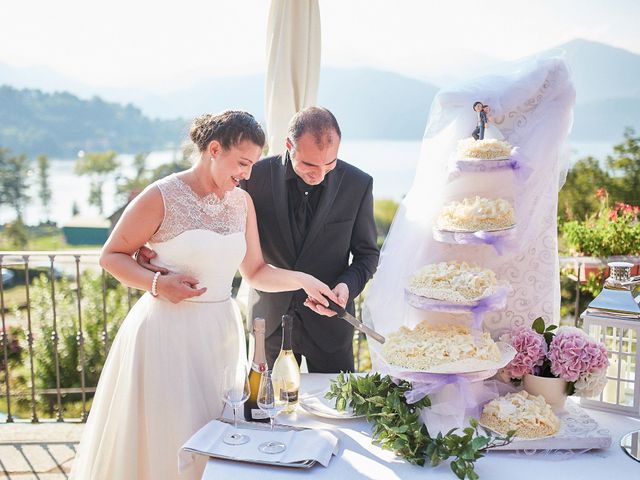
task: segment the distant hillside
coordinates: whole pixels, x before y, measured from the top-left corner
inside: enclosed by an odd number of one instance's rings
[[[260,119],[264,119],[264,75],[256,75],[217,77],[196,82],[188,88],[181,89],[165,94],[136,93],[130,97],[132,102],[138,106],[147,114],[153,117],[168,118],[192,118],[204,112],[218,112],[230,108],[247,110]]]
[[[574,112],[574,125],[571,137],[577,140],[602,140],[619,141],[626,126],[635,128],[636,133],[640,133],[640,98],[620,98],[603,100],[577,105]]]
[[[168,144],[181,141],[185,137],[187,120],[203,112],[215,112],[230,108],[247,109],[264,123],[264,74],[196,79],[190,87],[176,89],[163,94],[156,94],[140,88],[97,88],[76,83],[44,67],[18,68],[0,64],[0,82],[20,87],[63,89],[85,98],[81,99],[67,93],[46,94],[39,91],[20,91],[4,88],[0,92],[0,145],[32,153],[43,151],[52,154],[74,154],[79,149],[113,148],[121,153],[162,148]],[[438,88],[434,84],[395,73],[366,68],[352,69],[322,68],[318,102],[334,111],[347,139],[421,139],[432,100]],[[569,65],[577,92],[577,102],[572,139],[606,141],[620,139],[626,125],[640,131],[640,55],[604,44],[577,39],[541,54],[564,55]],[[430,78],[447,78],[460,73],[469,61],[464,57],[450,59],[453,66],[449,72],[434,71]],[[172,120],[151,120],[144,115],[166,119],[185,118],[184,122]],[[127,104],[123,106],[90,95]]]
[[[369,69],[346,69],[324,68],[321,74],[318,98],[318,103],[332,110],[336,115],[346,135],[350,138],[372,138],[393,139],[421,138],[430,105],[438,88],[430,84],[394,73]],[[179,116],[190,118],[204,111],[219,111],[229,108],[237,108],[249,110],[259,119],[264,120],[264,75],[251,75],[234,77],[218,78],[197,82],[189,88],[162,95],[139,95],[134,102],[144,111],[154,116]]]
[[[97,97],[87,100],[83,100],[69,93],[45,93],[39,90],[17,89],[7,86],[0,86],[0,146],[10,149],[17,153],[32,155],[43,153],[51,156],[74,157],[79,150],[99,150],[112,149],[119,152],[140,152],[167,148],[181,141],[186,129],[184,121],[152,120],[144,116],[139,109],[130,104],[122,105],[107,102]]]
[[[640,55],[605,44],[580,39],[576,39],[560,46],[550,51],[564,51],[570,68],[573,80],[576,88],[578,104],[613,98],[640,98]]]
[[[324,69],[321,78],[318,103],[328,108],[336,115],[346,138],[403,139],[422,139],[430,107],[438,88],[430,84],[393,73],[368,69]]]

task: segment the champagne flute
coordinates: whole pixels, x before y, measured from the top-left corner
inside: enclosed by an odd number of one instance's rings
[[[285,389],[284,379],[273,377],[271,369],[262,373],[259,388],[257,402],[259,408],[269,415],[271,432],[273,432],[274,426],[274,420],[277,414],[285,408],[288,404],[286,398],[280,395],[280,391]],[[280,453],[286,450],[286,445],[279,441],[272,440],[260,444],[258,448],[261,452],[269,454],[275,454]]]
[[[250,391],[250,387],[245,366],[241,361],[236,365],[231,365],[225,366],[223,384],[223,400],[233,409],[234,427],[235,432],[227,435],[223,438],[223,442],[230,445],[241,445],[246,443],[250,440],[249,436],[243,434],[238,432],[237,423],[237,411],[249,397]]]

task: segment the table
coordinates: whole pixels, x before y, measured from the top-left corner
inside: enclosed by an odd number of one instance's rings
[[[316,417],[299,408],[295,414],[278,416],[278,422],[306,427],[332,429],[340,439],[340,453],[333,457],[327,469],[318,464],[308,470],[303,470],[263,466],[212,459],[208,461],[202,480],[232,479],[236,480],[249,479],[260,480],[301,479],[306,478],[339,480],[362,479],[390,480],[397,479],[456,479],[447,462],[435,468],[414,466],[398,458],[394,454],[371,443],[371,426],[363,419],[335,420]],[[593,410],[588,413],[603,427],[611,432],[613,439],[610,449],[590,451],[582,454],[548,453],[527,454],[520,452],[490,452],[476,463],[476,471],[482,480],[575,479],[579,480],[614,478],[621,480],[640,479],[640,464],[626,455],[619,446],[620,437],[629,431],[640,428],[640,419]],[[316,391],[326,387],[333,374],[302,374],[301,393]]]

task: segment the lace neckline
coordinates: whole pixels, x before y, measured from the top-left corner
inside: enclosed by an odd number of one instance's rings
[[[211,192],[202,196],[196,193],[194,189],[185,181],[181,177],[174,173],[174,178],[178,180],[178,181],[183,187],[187,191],[195,198],[200,202],[209,203],[221,203],[225,201],[232,190],[228,191],[225,191],[222,197],[219,197],[215,192]]]
[[[224,196],[220,198],[213,192],[202,197],[198,196],[188,183],[173,174],[157,182],[157,186],[162,194],[165,210],[163,222],[152,238],[153,242],[162,242],[171,239],[188,230],[208,230],[223,235],[244,231],[246,224],[246,201],[244,193],[238,188],[225,192]]]

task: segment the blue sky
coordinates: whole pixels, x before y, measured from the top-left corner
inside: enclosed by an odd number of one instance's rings
[[[269,0],[183,0],[165,4],[148,0],[61,0],[57,2],[22,0],[2,3],[3,26],[0,30],[0,62],[15,66],[47,66],[77,81],[100,86],[147,86],[152,89],[183,84],[207,76],[260,72],[264,70],[265,41]],[[443,78],[480,62],[515,59],[575,38],[585,38],[623,48],[640,54],[640,36],[637,22],[640,17],[640,2],[629,0],[539,0],[534,2],[521,0],[320,0],[322,23],[322,63],[326,66],[365,66],[394,71],[419,78]]]

